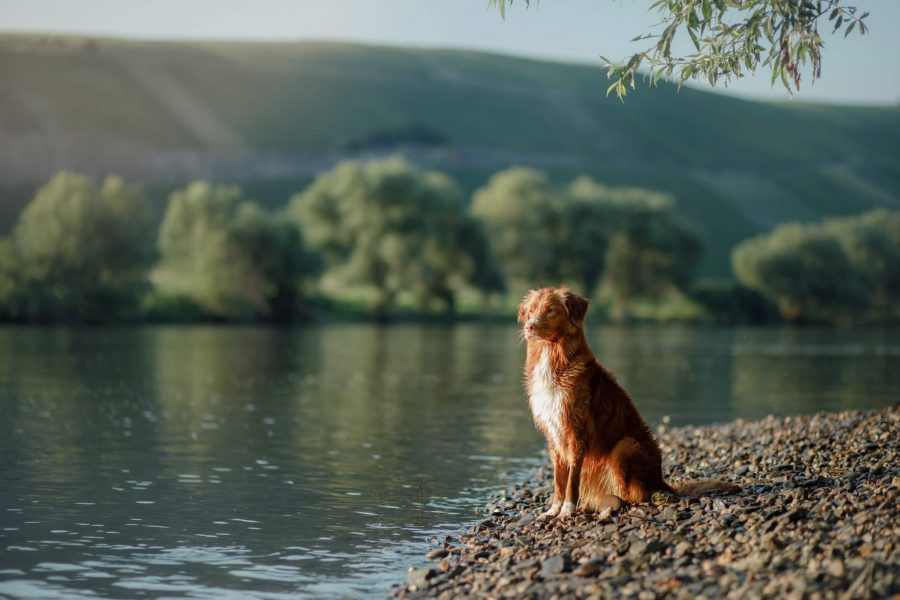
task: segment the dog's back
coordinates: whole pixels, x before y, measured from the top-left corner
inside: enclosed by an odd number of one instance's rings
[[[618,383],[612,374],[595,360],[590,385],[584,396],[590,398],[589,409],[592,417],[591,424],[583,433],[588,450],[584,460],[581,487],[581,505],[588,509],[600,505],[603,496],[614,495],[630,503],[645,501],[656,491],[673,491],[662,478],[660,449],[655,438],[627,393]]]

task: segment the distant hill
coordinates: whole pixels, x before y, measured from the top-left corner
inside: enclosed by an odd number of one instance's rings
[[[785,102],[756,102],[666,85],[629,95],[625,103],[604,96],[607,81],[601,68],[454,50],[430,50],[327,43],[168,43],[76,38],[0,35],[0,230],[6,230],[36,186],[64,167],[97,175],[116,173],[147,183],[161,196],[174,185],[199,177],[241,182],[266,205],[279,204],[317,173],[345,157],[404,152],[411,160],[451,172],[469,190],[483,183],[492,172],[515,163],[543,168],[561,181],[584,171],[607,183],[653,187],[675,193],[680,211],[697,222],[706,242],[705,274],[728,275],[728,250],[742,238],[780,222],[859,212],[873,206],[900,207],[900,108],[851,107]]]

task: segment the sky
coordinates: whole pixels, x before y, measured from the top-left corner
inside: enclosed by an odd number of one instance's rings
[[[653,27],[658,17],[647,10],[651,0],[533,0],[529,9],[519,0],[503,20],[496,9],[488,9],[486,0],[0,0],[0,31],[80,34],[147,39],[255,40],[266,41],[333,40],[408,46],[469,48],[515,55],[602,65],[601,55],[614,60],[626,58],[641,47],[629,40]],[[900,100],[900,0],[844,0],[872,14],[867,20],[871,33],[865,36],[826,35],[822,78],[794,95],[800,101],[897,105]],[[784,100],[790,97],[781,86],[771,87],[769,73],[758,73],[715,91],[748,97]]]

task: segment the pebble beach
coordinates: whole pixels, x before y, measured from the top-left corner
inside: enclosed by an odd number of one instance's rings
[[[391,594],[401,598],[441,597],[522,598],[771,598],[888,598],[900,594],[900,512],[897,505],[900,482],[900,409],[897,405],[880,410],[827,413],[659,431],[665,474],[669,482],[713,478],[735,482],[743,488],[736,494],[709,493],[688,499],[657,493],[650,502],[591,514],[579,513],[564,521],[539,519],[551,493],[550,466],[535,470],[530,478],[491,498],[482,520],[462,535],[444,538]]]

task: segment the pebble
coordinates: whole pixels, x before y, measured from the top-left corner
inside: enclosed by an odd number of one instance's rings
[[[405,585],[396,586],[391,593],[398,597],[552,598],[627,597],[650,600],[658,598],[887,598],[900,594],[900,536],[896,508],[900,491],[900,406],[871,411],[851,411],[784,418],[769,417],[755,422],[737,421],[713,426],[672,428],[660,435],[665,474],[671,483],[708,478],[730,480],[742,486],[738,494],[709,493],[697,498],[678,498],[664,493],[639,506],[623,506],[614,496],[598,513],[577,515],[564,521],[536,519],[550,502],[552,469],[540,468],[527,480],[489,500],[485,512],[491,516],[460,536],[458,541],[427,553],[428,560],[441,560],[437,568],[410,569]]]
[[[622,500],[616,496],[606,495],[601,498],[598,504],[598,512],[605,511],[609,511],[610,513],[614,513],[620,510],[624,504]]]
[[[514,523],[517,527],[521,527],[528,524],[533,522],[536,520],[536,516],[533,514],[526,514],[523,516]]]
[[[568,571],[570,568],[571,560],[568,554],[558,554],[548,558],[541,564],[540,575],[545,578]]]
[[[418,589],[426,588],[428,584],[428,580],[432,579],[436,574],[435,570],[428,568],[410,568],[407,577],[407,586]]]
[[[431,560],[436,560],[441,559],[449,555],[449,551],[444,548],[440,548],[432,551],[427,554],[426,557]]]
[[[593,577],[600,573],[602,566],[602,561],[597,559],[589,560],[581,564],[578,568],[573,571],[573,575],[580,577]]]

